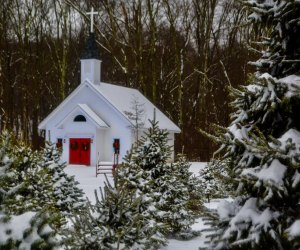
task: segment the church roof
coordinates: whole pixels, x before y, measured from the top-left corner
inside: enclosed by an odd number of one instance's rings
[[[128,119],[130,120],[128,116],[128,112],[133,112],[133,101],[136,100],[141,106],[144,111],[144,117],[142,117],[143,122],[145,128],[149,128],[150,124],[149,120],[153,120],[154,108],[156,113],[156,119],[159,123],[158,124],[161,129],[166,129],[178,133],[180,132],[180,128],[174,123],[163,113],[151,102],[140,92],[136,89],[135,89],[102,82],[97,85],[92,85],[111,103],[112,103],[115,108],[120,112]]]
[[[140,92],[136,89],[106,83],[102,82],[99,84],[94,84],[87,80],[85,80],[53,111],[39,124],[39,129],[45,129],[46,125],[52,117],[56,114],[81,90],[84,85],[88,85],[89,87],[100,95],[118,112],[130,123],[132,123],[129,118],[127,112],[132,112],[132,104],[133,100],[137,100],[144,110],[144,116],[142,119],[144,123],[144,128],[146,129],[150,127],[149,119],[152,120],[154,113],[154,108],[156,111],[156,120],[158,121],[158,125],[161,129],[165,129],[176,133],[180,133],[180,128],[174,123],[162,112],[152,103]],[[97,115],[94,111],[93,111],[85,104],[79,104],[81,109],[95,120]]]

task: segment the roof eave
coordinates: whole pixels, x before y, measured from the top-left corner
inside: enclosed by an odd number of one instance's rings
[[[40,130],[46,129],[46,125],[49,120],[62,108],[65,104],[66,103],[77,93],[78,93],[81,88],[85,85],[87,81],[84,81],[65,99],[47,116],[39,123],[38,128]]]
[[[57,122],[56,127],[60,127],[65,121],[69,119],[76,110],[79,109],[93,122],[96,127],[100,128],[105,129],[109,128],[109,126],[106,122],[102,120],[105,125],[105,126],[102,125],[97,122],[93,117],[88,114],[88,112],[86,112],[86,110],[81,107],[79,103],[71,112],[58,123]]]

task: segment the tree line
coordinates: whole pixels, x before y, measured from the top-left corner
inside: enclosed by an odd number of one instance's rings
[[[101,1],[39,0],[3,0],[0,10],[0,129],[8,128],[13,130],[16,135],[38,147],[42,141],[38,133],[37,124],[50,113],[80,83],[80,55],[89,31],[87,11],[93,6],[99,13],[95,21],[95,31],[101,53],[102,65],[102,80],[138,89],[176,123],[180,126],[182,133],[176,137],[175,151],[186,153],[190,159],[208,160],[215,149],[211,141],[200,133],[199,129],[211,132],[213,123],[223,126],[228,125],[230,109],[229,86],[236,86],[246,81],[249,70],[247,63],[256,54],[249,51],[246,44],[253,38],[255,32],[246,24],[246,13],[236,0],[145,0],[127,1],[105,0]]]

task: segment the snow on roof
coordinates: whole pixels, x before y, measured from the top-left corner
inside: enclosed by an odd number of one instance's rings
[[[107,127],[109,127],[95,112],[86,104],[78,104],[79,107],[94,121],[101,127],[109,128]]]
[[[58,127],[62,125],[69,117],[73,115],[73,113],[77,111],[79,109],[88,117],[99,127],[104,128],[109,128],[109,127],[94,111],[86,104],[78,104],[69,114],[69,115],[63,118],[56,126]]]
[[[137,100],[139,104],[143,105],[144,112],[144,116],[142,119],[144,123],[145,129],[150,127],[149,119],[151,120],[153,119],[154,109],[156,110],[156,119],[159,123],[158,124],[161,129],[166,129],[178,133],[180,132],[180,128],[175,124],[153,104],[142,94],[138,90],[131,88],[101,82],[99,85],[93,85],[100,93],[102,95],[120,112],[128,119],[128,115],[126,115],[126,111],[128,112],[132,111],[132,101]]]
[[[95,91],[104,98],[109,103],[119,112],[130,122],[131,122],[126,112],[132,112],[132,103],[135,99],[138,100],[139,104],[142,104],[144,108],[145,114],[143,118],[144,128],[150,128],[149,118],[151,120],[153,119],[154,109],[156,110],[156,119],[160,128],[177,133],[181,132],[180,128],[174,123],[154,105],[142,94],[138,90],[131,88],[106,83],[102,82],[99,84],[94,84],[86,79],[54,110],[39,124],[38,129],[44,129],[49,120],[63,108],[77,93],[81,91],[82,87],[88,84]],[[104,121],[100,122],[98,118],[95,119],[97,116],[89,107],[81,106],[81,109],[86,113],[90,115],[92,120],[95,121],[98,120],[96,124],[105,124],[105,127],[109,127]]]

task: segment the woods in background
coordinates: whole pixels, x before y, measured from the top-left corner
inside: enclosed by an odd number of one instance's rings
[[[231,0],[145,0],[126,1],[108,0],[72,1],[68,0],[1,0],[0,13],[0,129],[10,128],[19,136],[31,143],[36,147],[41,143],[37,127],[38,123],[52,111],[80,82],[79,61],[81,52],[88,34],[88,18],[85,14],[92,6],[100,13],[96,20],[95,31],[101,52],[102,66],[102,81],[110,82],[138,89],[180,126],[182,133],[176,137],[176,151],[185,153],[191,159],[208,160],[214,150],[212,143],[205,137],[199,133],[199,128],[209,132],[213,123],[226,126],[229,120],[229,98],[227,89],[228,85],[237,86],[245,81],[249,70],[247,64],[251,56],[245,44],[251,40],[253,33],[248,26],[244,25],[246,15],[237,1]]]

